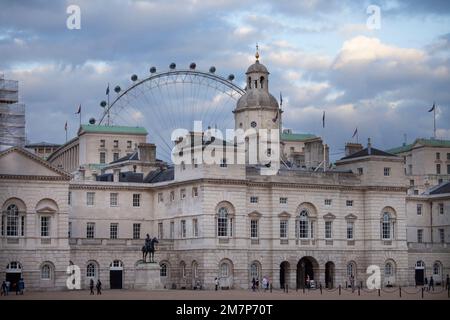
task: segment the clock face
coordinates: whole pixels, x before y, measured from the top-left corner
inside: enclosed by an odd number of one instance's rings
[[[251,122],[251,127],[254,128],[257,126],[257,123],[254,121]]]

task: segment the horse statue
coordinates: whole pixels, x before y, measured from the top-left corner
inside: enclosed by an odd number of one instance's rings
[[[150,253],[149,258],[149,262],[153,263],[155,262],[154,259],[155,243],[159,243],[156,237],[155,236],[152,240],[149,235],[148,233],[145,240],[145,244],[142,248],[143,258],[144,263],[146,263],[146,257],[148,256],[146,255]]]

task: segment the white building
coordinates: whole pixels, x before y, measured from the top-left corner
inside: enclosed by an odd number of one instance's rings
[[[205,288],[213,288],[215,276],[219,278],[221,287],[249,288],[252,279],[268,276],[274,287],[303,288],[307,276],[329,287],[344,286],[351,276],[364,285],[369,264],[381,267],[383,283],[397,285],[415,284],[419,272],[415,262],[426,260],[427,266],[435,259],[441,263],[441,275],[449,272],[448,236],[437,253],[427,249],[417,251],[410,243],[408,180],[404,173],[403,158],[377,149],[368,144],[366,148],[358,146],[337,162],[334,170],[317,169],[325,151],[321,141],[314,141],[308,150],[285,143],[286,150],[309,155],[300,165],[289,168],[283,165],[276,175],[261,175],[262,165],[224,164],[219,165],[185,164],[169,167],[156,158],[154,145],[146,143],[146,133],[143,128],[111,127],[83,125],[75,138],[49,156],[50,165],[19,149],[8,150],[0,155],[0,160],[7,180],[2,180],[0,202],[6,221],[3,226],[0,266],[10,266],[0,271],[11,273],[11,266],[20,266],[29,288],[40,288],[48,276],[47,265],[51,265],[50,282],[58,289],[64,288],[65,270],[70,262],[81,267],[82,284],[86,287],[90,278],[100,278],[106,288],[133,288],[136,264],[142,259],[141,250],[146,233],[160,238],[155,257],[161,267],[160,277],[166,288],[190,288],[199,280]],[[257,128],[279,129],[281,114],[276,99],[269,93],[267,69],[257,60],[247,71],[248,84],[234,111],[236,127],[244,129]],[[30,253],[26,244],[48,247],[47,233],[38,233],[39,199],[51,199],[53,206],[47,205],[58,223],[52,221],[55,251],[44,249],[43,254]],[[31,183],[34,171],[20,170],[22,163],[16,160],[19,156],[49,169],[47,174],[59,175],[58,184],[48,177],[38,185]],[[18,210],[27,214],[27,233],[11,232],[10,204],[20,205],[23,201],[27,209]],[[448,225],[449,211],[446,205],[439,224]],[[68,183],[68,176],[58,166],[72,173],[72,179]],[[26,188],[20,184],[26,180]]]

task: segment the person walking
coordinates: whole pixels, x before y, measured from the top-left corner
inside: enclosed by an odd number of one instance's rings
[[[102,284],[99,278],[97,281],[96,287],[97,291],[97,295],[101,295]]]
[[[6,295],[8,295],[11,287],[10,288],[11,284],[10,281],[6,280]]]
[[[219,281],[217,277],[215,279],[215,291],[218,291],[219,283]]]
[[[447,274],[446,279],[446,288],[448,291],[450,284],[450,279],[449,274]]]
[[[429,289],[427,288],[428,284],[428,279],[426,276],[424,280],[424,285],[425,289]]]
[[[253,276],[252,283],[252,291],[255,292],[256,288],[256,280]]]
[[[264,293],[267,289],[267,284],[268,284],[266,276],[264,276],[262,282],[263,287],[264,291]]]
[[[94,291],[94,281],[91,277],[90,282],[90,295],[94,295],[95,294]]]
[[[1,287],[1,294],[2,296],[6,296],[7,295],[6,292],[7,288],[6,290],[6,281],[3,281]]]
[[[23,278],[20,278],[19,282],[18,283],[18,284],[20,295],[23,295],[25,287],[24,281]]]
[[[434,280],[432,276],[430,278],[428,290],[429,292],[431,287],[432,291],[434,291]]]
[[[259,280],[257,277],[256,281],[255,286],[256,284],[256,290],[260,291],[259,290]]]

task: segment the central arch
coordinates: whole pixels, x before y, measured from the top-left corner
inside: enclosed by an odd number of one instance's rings
[[[280,288],[283,289],[285,288],[285,285],[289,284],[289,268],[290,270],[289,262],[285,261],[283,261],[280,265]]]
[[[300,289],[306,288],[307,284],[307,279],[312,280],[316,280],[314,276],[319,276],[318,270],[319,272],[318,262],[312,257],[304,257],[299,260],[299,261],[297,265],[297,288],[302,288]]]

